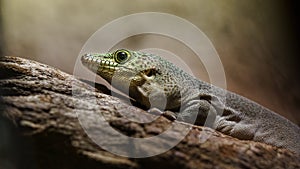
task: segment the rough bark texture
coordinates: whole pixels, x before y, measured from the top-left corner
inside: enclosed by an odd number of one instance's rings
[[[130,120],[126,117],[140,121],[145,121],[154,117],[143,110],[129,105],[117,98],[107,95],[84,82],[78,80],[72,76],[46,65],[17,57],[7,56],[0,59],[0,91],[1,95],[0,142],[0,168],[14,168],[6,166],[13,166],[17,168],[61,168],[70,169],[81,168],[161,168],[200,168],[204,169],[217,168],[300,168],[300,157],[287,150],[274,147],[261,143],[250,141],[242,141],[222,134],[212,129],[176,122],[171,126],[172,122],[163,117],[158,117],[155,121],[148,123],[140,123]],[[130,158],[118,156],[103,149],[99,146],[86,134],[85,130],[99,135],[99,138],[107,144],[125,151],[130,144],[124,140],[114,139],[108,136],[106,128],[99,124],[99,115],[105,117],[106,122],[116,130],[128,136],[139,138],[155,136],[171,127],[191,127],[190,131],[184,139],[174,147],[166,152],[152,157],[144,158]],[[167,137],[162,137],[156,142],[143,145],[145,153],[160,149],[162,145],[167,145],[180,134],[180,130],[175,130]],[[81,127],[78,117],[86,117],[85,126]],[[201,141],[204,136],[209,136],[205,142]],[[139,151],[134,149],[131,151]]]

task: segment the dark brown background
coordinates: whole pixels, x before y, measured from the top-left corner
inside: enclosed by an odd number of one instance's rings
[[[129,1],[115,0],[106,1],[92,0],[77,0],[69,1],[55,0],[51,1],[45,0],[1,0],[0,51],[1,55],[16,55],[36,60],[58,68],[72,74],[75,62],[84,43],[94,32],[107,23],[121,16],[139,12],[163,12],[173,14],[186,19],[194,24],[206,34],[214,45],[222,60],[226,73],[228,89],[256,101],[295,122],[300,125],[299,105],[300,101],[299,73],[299,11],[299,4],[298,0],[290,1],[280,0],[276,1],[270,0],[222,0],[210,1],[188,0],[184,1],[178,0],[161,0],[145,1],[133,0]],[[192,69],[198,71],[197,77],[206,80],[205,70],[191,64]],[[135,27],[140,25],[131,25]]]

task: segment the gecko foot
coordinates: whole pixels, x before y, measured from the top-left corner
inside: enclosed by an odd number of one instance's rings
[[[152,114],[160,116],[161,115],[170,120],[173,121],[177,119],[177,115],[173,112],[166,110],[168,111],[162,111],[156,108],[152,108],[147,111],[151,114]]]

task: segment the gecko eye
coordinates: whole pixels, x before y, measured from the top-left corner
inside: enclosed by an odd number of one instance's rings
[[[121,49],[123,50],[119,50],[115,52],[114,57],[114,58],[117,63],[123,63],[127,61],[130,57],[130,53],[126,50],[125,50]]]

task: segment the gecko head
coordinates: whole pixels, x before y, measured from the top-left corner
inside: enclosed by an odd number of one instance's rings
[[[102,54],[96,53],[95,54],[89,53],[82,56],[81,60],[84,66],[85,66],[89,69],[103,78],[115,87],[120,90],[128,90],[128,83],[131,91],[132,90],[142,85],[147,82],[155,80],[156,75],[160,74],[163,67],[160,57],[155,55],[143,53],[135,51],[132,51],[124,49],[119,49],[110,53],[106,53]]]

